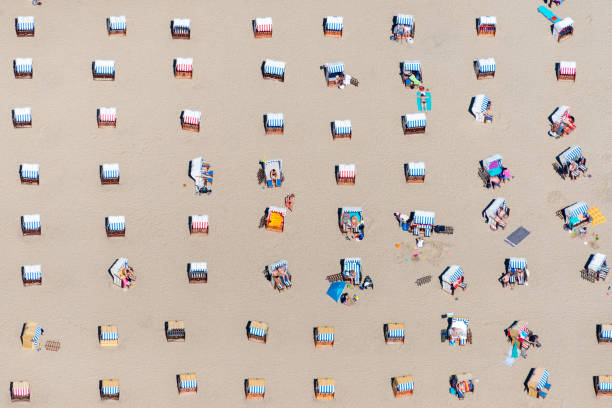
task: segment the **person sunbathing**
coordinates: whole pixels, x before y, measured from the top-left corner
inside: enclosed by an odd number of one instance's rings
[[[350,270],[345,272],[345,277],[349,279],[351,282],[356,283],[356,271],[354,270]]]
[[[276,170],[277,169],[272,169],[269,175],[273,186],[276,186],[278,178],[278,174]]]
[[[578,169],[578,165],[574,162],[572,161],[569,165],[568,169],[569,177],[573,180],[578,178],[579,176]]]
[[[293,211],[293,206],[295,198],[295,194],[291,194],[285,197],[285,206],[291,211]]]
[[[489,180],[493,189],[497,186],[497,187],[501,187],[501,181],[500,177],[496,176],[492,176],[494,177],[490,177]]]
[[[494,219],[498,226],[502,228],[503,230],[506,226],[506,224],[502,218],[496,215]]]

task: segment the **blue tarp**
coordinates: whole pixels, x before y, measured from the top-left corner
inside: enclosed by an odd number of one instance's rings
[[[334,301],[338,302],[344,290],[346,285],[344,281],[338,281],[340,282],[335,282],[331,283],[327,292],[327,296],[328,294]]]

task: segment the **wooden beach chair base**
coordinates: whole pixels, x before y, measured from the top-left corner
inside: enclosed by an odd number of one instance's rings
[[[425,176],[407,176],[406,179],[406,183],[424,183],[425,181]]]
[[[337,185],[354,185],[355,183],[355,177],[351,177],[353,178],[336,178]]]
[[[385,337],[385,340],[386,344],[398,343],[402,343],[402,345],[405,341],[405,338],[393,338]]]
[[[263,76],[264,79],[268,79],[277,80],[281,82],[284,82],[284,76],[275,75],[271,74],[268,74],[264,73]]]
[[[317,393],[319,392],[315,393],[315,398],[319,400],[334,399],[335,397],[335,393]]]
[[[21,180],[21,184],[39,184],[39,179],[34,179],[21,177],[20,180]]]
[[[328,30],[324,29],[324,36],[332,37],[341,38],[343,34],[343,32],[341,29],[340,31],[334,30]]]
[[[405,397],[413,395],[413,390],[403,391],[399,391],[396,389],[394,389],[394,394],[395,398],[398,398]]]
[[[202,229],[198,229],[190,227],[190,234],[208,234],[209,230],[209,228]]]
[[[19,396],[11,395],[11,402],[28,402],[30,401],[30,397],[29,395],[25,396]]]
[[[111,36],[115,36],[113,35],[120,36],[126,36],[127,31],[126,29],[122,30],[111,30],[109,27],[108,31],[108,35]]]
[[[483,29],[479,29],[477,33],[478,36],[491,37],[495,37],[496,35],[496,29],[488,30]]]
[[[175,78],[184,79],[192,79],[192,72],[185,72],[175,71],[174,74]]]
[[[254,31],[254,38],[260,39],[263,38],[271,38],[273,34],[273,32],[271,31],[262,32],[258,31]]]
[[[184,334],[182,335],[166,335],[167,342],[185,342],[186,338]]]
[[[35,235],[41,235],[41,229],[32,230],[28,230],[22,229],[23,234],[24,236]]]
[[[119,400],[119,394],[104,394],[101,390],[100,393],[101,400]]]
[[[32,127],[32,122],[17,122],[13,121],[13,124],[14,128],[28,128]]]
[[[23,279],[23,285],[27,287],[28,286],[38,286],[42,285],[42,279],[32,280],[27,280]]]
[[[495,75],[495,72],[489,72],[485,73],[477,73],[477,80],[479,80],[489,78],[493,79]]]
[[[189,277],[188,280],[190,284],[202,284],[207,283],[207,277]]]
[[[404,133],[405,135],[410,134],[414,134],[425,133],[425,127],[421,127],[417,128],[404,128]]]
[[[182,130],[196,132],[200,132],[200,125],[198,124],[194,124],[182,123],[181,126],[182,126]]]
[[[33,74],[32,72],[28,73],[19,73],[15,71],[14,73],[14,77],[17,79],[31,79],[33,78]]]
[[[93,77],[93,79],[96,80],[107,80],[114,81],[115,79],[115,74],[95,74],[94,72]]]
[[[258,336],[253,334],[248,333],[247,336],[248,340],[265,344],[267,341],[267,337],[266,335],[262,336]]]
[[[105,178],[101,177],[101,183],[102,185],[115,184],[119,184],[119,178]]]
[[[98,120],[97,122],[98,128],[110,127],[115,128],[116,126],[116,121],[104,121]]]
[[[333,134],[333,140],[342,139],[351,139],[352,137],[352,132],[348,134]]]
[[[271,231],[279,232],[283,232],[284,231],[284,227],[282,226],[278,227],[269,225],[270,224],[266,223],[266,230]]]
[[[125,230],[119,231],[111,231],[107,229],[106,232],[107,237],[124,237],[125,235]]]
[[[16,30],[16,33],[17,37],[34,37],[35,35],[35,30]]]
[[[319,348],[332,347],[334,346],[334,341],[328,342],[330,341],[319,341],[315,340],[315,348]]]
[[[279,128],[273,127],[265,127],[265,133],[268,134],[284,134],[284,126],[283,126]]]
[[[247,399],[264,399],[265,393],[258,394],[252,393],[247,392],[249,391],[245,391],[246,400]]]
[[[190,393],[196,393],[198,392],[198,388],[197,387],[193,388],[180,388],[180,385],[178,390],[179,394]]]
[[[576,75],[570,75],[562,74],[558,74],[557,76],[557,80],[570,80],[575,82],[576,78]]]
[[[603,343],[607,343],[612,344],[612,339],[602,338],[600,333],[599,335],[598,333],[597,339],[599,344]]]

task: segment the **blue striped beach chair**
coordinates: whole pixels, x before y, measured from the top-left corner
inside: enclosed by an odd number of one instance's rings
[[[314,340],[315,348],[328,347],[333,347],[335,340],[334,326],[319,326],[314,329]]]
[[[612,343],[612,324],[602,324],[598,326],[597,337],[598,343]]]
[[[36,322],[25,322],[23,328],[21,337],[22,347],[23,349],[36,350],[41,349],[42,345],[40,341],[40,337],[42,336],[42,327]]]
[[[405,86],[412,89],[416,86],[421,85],[421,81],[423,80],[423,76],[421,68],[421,62],[418,60],[406,60],[401,62],[401,74],[402,80]],[[410,78],[413,74],[415,81]]]
[[[494,58],[481,58],[476,61],[476,75],[478,80],[486,78],[494,78],[496,70],[496,64]]]
[[[94,80],[115,80],[115,61],[111,60],[95,60],[92,65],[92,72]]]
[[[334,37],[342,37],[343,33],[343,16],[327,16],[324,20],[323,27],[324,35]]]
[[[394,343],[405,343],[405,333],[406,331],[404,323],[388,323],[384,325],[384,334],[385,340],[387,344]]]
[[[472,344],[472,334],[469,328],[469,324],[470,320],[468,318],[458,317],[453,317],[450,322],[447,332],[450,347],[457,344],[464,347],[467,343]]]
[[[104,379],[100,381],[100,396],[102,400],[119,400],[120,394],[120,385],[118,379]]]
[[[463,290],[467,285],[463,286],[464,282],[464,273],[461,267],[457,265],[450,265],[444,272],[441,276],[442,289],[452,295],[457,288],[461,286]]]
[[[125,36],[127,32],[127,25],[126,16],[111,16],[106,19],[108,35],[116,35]]]
[[[527,383],[527,387],[529,396],[536,398],[544,398],[548,395],[548,391],[552,386],[548,383],[550,375],[549,370],[539,367],[532,370]]]
[[[283,113],[268,113],[264,115],[264,128],[266,134],[284,134],[284,117]]]
[[[171,22],[171,34],[173,39],[190,39],[190,19],[178,18],[174,18]]]
[[[190,284],[207,283],[207,262],[192,262],[188,264],[188,280]]]
[[[362,265],[361,258],[344,258],[342,264],[343,262],[343,271],[342,269],[343,280],[357,286],[360,285],[362,276]]]
[[[525,258],[512,257],[507,259],[507,263],[506,272],[509,276],[509,282],[512,286],[517,283],[520,285],[524,285],[528,279],[527,274],[527,262]]]
[[[40,167],[39,164],[24,163],[20,165],[19,174],[20,172],[20,179],[22,184],[39,184],[39,171]]]
[[[496,24],[497,24],[495,16],[481,16],[477,19],[477,23],[476,27],[478,36],[486,36],[495,37],[496,33]]]
[[[267,266],[267,271],[271,276],[274,283],[274,287],[280,292],[291,287],[292,285],[290,272],[288,268],[286,260],[281,260]],[[284,268],[284,274],[279,274],[276,272],[280,268]],[[274,276],[278,275],[280,276]]]
[[[118,327],[115,325],[104,325],[99,327],[99,342],[100,346],[105,347],[115,347],[119,345],[119,338]]]
[[[34,16],[18,16],[15,20],[15,28],[17,37],[33,37],[35,34],[35,27]]]
[[[21,216],[21,221],[22,231],[23,235],[41,235],[41,227],[40,214],[29,214]]]
[[[318,378],[314,380],[315,394],[315,399],[335,399],[335,382],[333,378]]]
[[[607,258],[605,254],[599,253],[594,253],[590,258],[586,268],[589,275],[593,280],[605,280],[609,272],[609,267],[607,264]]]
[[[601,376],[596,376],[595,381],[595,388],[596,396],[612,396],[612,375],[603,375]]]
[[[393,22],[392,31],[394,40],[399,41],[410,38],[413,39],[415,34],[415,21],[413,15],[403,14],[398,14],[393,18]]]
[[[265,395],[266,388],[265,379],[261,378],[249,378],[245,380],[245,393],[246,399],[264,399]]]
[[[571,229],[578,227],[586,223],[590,223],[591,219],[589,213],[588,214],[589,207],[586,203],[581,201],[582,202],[577,202],[558,211],[557,215],[564,219],[566,226]]]
[[[14,108],[12,111],[12,119],[14,128],[27,128],[32,126],[32,113],[30,107],[23,107],[21,108]]]
[[[470,111],[474,117],[476,121],[483,123],[492,122],[492,115],[490,115],[489,110],[492,104],[491,100],[484,94],[479,94],[474,96],[470,107]]]
[[[194,392],[197,393],[198,391],[198,382],[197,377],[195,373],[185,373],[177,375],[177,385],[179,394],[190,393]]]
[[[427,211],[416,210],[412,213],[412,217],[409,221],[409,231],[413,233],[414,236],[418,236],[422,232],[425,237],[430,237],[432,230],[434,226],[435,218],[435,212]]]
[[[424,183],[425,179],[425,174],[426,168],[424,162],[408,162],[405,167],[405,173],[406,183]]]
[[[262,18],[256,18],[252,21],[254,37],[257,38],[271,38],[273,34],[273,22],[271,17],[264,17]]]
[[[126,231],[125,216],[109,216],[105,218],[106,232],[107,237],[124,237]]]
[[[284,83],[285,78],[286,62],[271,60],[268,59],[264,61],[262,71],[264,79],[274,79]]]
[[[412,395],[414,391],[414,381],[412,375],[407,375],[409,376],[405,376],[393,377],[392,383],[393,391],[395,398],[398,398]]]
[[[16,58],[13,62],[13,69],[15,78],[20,79],[31,79],[33,76],[33,65],[32,58]]]
[[[336,87],[338,84],[339,77],[344,74],[344,62],[333,62],[331,63],[326,63],[323,65],[325,77],[327,82],[327,87]]]
[[[186,334],[184,321],[174,320],[165,322],[165,326],[166,338],[167,342],[184,342],[186,339]]]
[[[260,342],[265,344],[267,341],[267,336],[269,328],[268,324],[264,322],[250,320],[247,325],[247,339],[250,341]]]
[[[120,178],[120,169],[118,163],[103,163],[100,167],[100,179],[102,185],[109,184],[119,184]]]
[[[426,115],[423,113],[416,113],[414,114],[405,114],[402,118],[402,126],[404,134],[416,134],[425,133],[427,121],[426,120]]]
[[[352,139],[352,124],[350,120],[335,120],[332,124],[332,135],[334,140],[339,139],[345,139],[343,138]]]
[[[42,268],[40,264],[34,265],[24,265],[22,268],[22,277],[23,285],[25,286],[42,285]]]

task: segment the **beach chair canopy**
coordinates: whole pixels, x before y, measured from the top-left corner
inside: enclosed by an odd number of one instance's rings
[[[564,212],[566,220],[568,220],[572,217],[576,217],[580,215],[588,215],[588,205],[584,202],[577,202],[565,208]]]
[[[184,58],[178,57],[175,59],[175,63],[176,71],[181,72],[192,72],[193,70],[193,58]]]
[[[32,58],[16,58],[14,61],[14,66],[15,72],[20,73],[32,73],[33,69],[33,62]]]
[[[129,266],[128,263],[128,258],[118,258],[113,264],[110,269],[111,274],[117,277],[119,277],[120,272],[122,268],[126,268]]]
[[[423,162],[409,162],[408,165],[408,175],[411,176],[424,176],[425,174],[425,163]]]
[[[200,111],[189,110],[185,109],[182,114],[183,119],[183,123],[193,125],[199,125],[201,120],[202,115]]]
[[[478,20],[480,26],[481,25],[491,25],[495,26],[496,24],[496,17],[494,16],[480,16]]]
[[[198,383],[197,377],[195,373],[184,373],[179,375],[179,385],[181,389],[190,389],[197,388],[197,381]]]
[[[190,177],[196,181],[196,185],[203,185],[202,166],[204,162],[204,161],[203,157],[198,157],[193,159],[192,159],[190,163]]]
[[[508,259],[508,268],[511,270],[525,270],[527,266],[527,262],[525,258],[522,258],[512,257]]]
[[[39,168],[40,168],[39,164],[23,163],[20,167],[20,175],[22,178],[29,179],[38,179],[39,177]]]
[[[402,62],[402,69],[404,72],[407,71],[412,71],[421,72],[421,64],[419,60],[407,60]]]
[[[413,221],[415,224],[422,225],[433,226],[434,224],[435,216],[435,212],[416,210],[415,209],[413,217]]]
[[[478,70],[480,73],[484,73],[495,72],[496,68],[495,58],[482,58],[477,60],[477,66]]]
[[[102,393],[106,395],[115,395],[119,394],[120,391],[119,380],[115,379],[103,379],[102,382]]]
[[[350,271],[355,271],[355,282],[361,282],[361,258],[345,258],[343,262],[343,274],[348,277]]]
[[[570,17],[566,17],[555,23],[554,23],[553,27],[553,31],[555,38],[558,38],[561,33],[568,28],[573,26],[574,22]]]
[[[580,158],[582,155],[581,146],[575,145],[567,149],[557,156],[557,159],[560,164],[564,166],[567,165]]]
[[[351,134],[352,130],[352,125],[350,120],[335,120],[333,123],[334,134],[338,135],[342,135]]]
[[[285,62],[266,59],[264,63],[264,73],[267,74],[275,75],[280,76],[284,76],[286,67],[286,63]]]
[[[405,331],[406,331],[404,323],[387,323],[387,337],[390,338],[403,338],[405,335]]]
[[[115,122],[116,120],[117,115],[116,108],[112,107],[109,108],[105,107],[100,107],[99,110],[99,118],[101,121],[108,122]]]
[[[457,317],[453,317],[451,321],[451,329],[456,329],[454,330],[458,333],[460,337],[467,337],[469,325],[469,319],[465,318]]]
[[[342,213],[348,213],[350,217],[351,216],[357,216],[360,222],[362,218],[362,208],[360,207],[342,207],[341,212]]]
[[[269,206],[268,209],[268,218],[269,218],[271,213],[276,213],[280,214],[284,217],[286,214],[287,209],[286,208],[271,206]]]
[[[612,324],[602,324],[601,326],[600,333],[600,337],[603,339],[611,339],[612,341]]]
[[[117,178],[119,178],[120,172],[118,163],[103,163],[102,166],[102,177],[106,179]]]
[[[111,16],[108,18],[109,22],[109,26],[111,30],[126,30],[127,23],[126,18],[126,16]]]
[[[414,114],[405,114],[402,118],[403,128],[418,128],[426,126],[426,115],[423,113],[416,113]]]
[[[570,107],[568,106],[562,105],[564,106],[559,106],[553,113],[551,116],[551,119],[553,123],[560,123],[562,119],[566,118],[569,114],[569,111]]]
[[[496,175],[502,172],[501,171],[503,157],[498,154],[493,155],[482,160],[482,167],[489,172],[490,175]],[[497,174],[490,174],[495,173]]]
[[[191,218],[191,224],[193,228],[198,229],[207,229],[208,227],[208,215],[192,215]]]
[[[414,18],[412,15],[404,14],[397,14],[395,17],[395,24],[400,25],[407,25],[412,26],[414,23]]]
[[[473,115],[477,117],[481,114],[487,111],[488,106],[490,102],[489,98],[484,94],[479,94],[474,97],[474,101],[471,107],[471,111]]]
[[[398,376],[400,377],[395,377],[393,380],[393,386],[396,391],[400,392],[413,391],[414,389],[414,381],[412,376]]]
[[[105,325],[100,327],[100,340],[107,341],[118,340],[118,327],[115,325]]]
[[[316,340],[320,342],[330,342],[334,341],[334,327],[330,326],[320,326],[316,328]]]
[[[247,380],[247,385],[248,393],[251,394],[264,394],[265,392],[265,380],[261,378],[250,378],[248,379]]]
[[[346,286],[345,282],[341,281],[337,281],[339,282],[332,282],[329,287],[326,293],[329,296],[336,302],[338,302]]]
[[[18,16],[17,19],[17,29],[20,31],[33,31],[34,29],[34,16]]]
[[[97,74],[114,74],[115,72],[115,61],[113,60],[95,60],[94,63],[94,72]]]
[[[326,73],[326,74],[328,78],[332,78],[339,74],[344,73],[344,63],[342,62],[334,62],[332,63],[325,63],[324,66]]]
[[[256,31],[261,32],[272,32],[273,28],[273,22],[271,17],[264,17],[262,18],[255,18],[255,27]]]
[[[327,16],[325,20],[325,26],[326,30],[335,31],[342,31],[343,27],[343,17],[341,16]]]
[[[539,378],[537,382],[536,387],[537,390],[541,390],[547,383],[550,375],[548,370],[544,369],[539,376]],[[538,370],[537,368],[536,371]]]
[[[189,264],[189,271],[192,272],[206,272],[207,270],[207,262],[192,262],[190,263]]]
[[[485,213],[489,219],[494,219],[499,208],[506,208],[506,202],[504,198],[497,198],[486,208]]]
[[[37,265],[24,265],[23,268],[23,279],[30,281],[41,280],[42,278],[42,268],[40,264],[35,264]]]
[[[172,26],[174,30],[190,30],[190,19],[180,18],[174,18],[172,21]]]
[[[595,253],[591,258],[587,267],[587,269],[593,271],[598,272],[601,270],[605,263],[607,258],[605,254],[599,253]]]
[[[442,281],[447,283],[452,284],[458,281],[464,274],[464,273],[461,267],[456,265],[452,265],[447,268],[447,270],[443,273],[442,277]]]
[[[317,379],[317,389],[318,393],[325,394],[330,394],[335,393],[335,384],[334,379],[330,378],[321,378]]]
[[[30,214],[28,215],[23,215],[23,225],[26,230],[35,230],[40,229],[41,225],[40,216],[40,214]]]
[[[123,216],[108,216],[107,219],[107,226],[110,231],[121,231],[125,230],[125,217]]]
[[[283,127],[284,123],[284,117],[283,113],[268,113],[264,116],[266,116],[266,126],[269,127],[275,127],[279,128]]]
[[[597,383],[598,391],[612,391],[612,375],[606,375],[604,376],[598,376],[597,379]]]
[[[564,75],[575,75],[576,73],[576,62],[574,61],[560,61],[559,64],[559,74]]]
[[[266,336],[269,326],[267,323],[259,321],[251,321],[249,325],[249,334],[260,337],[262,337]]]
[[[28,397],[30,394],[30,387],[28,382],[24,381],[13,381],[11,384],[11,392],[12,396],[17,397]]]
[[[286,260],[281,260],[274,263],[268,265],[267,268],[268,272],[271,273],[280,267],[284,267],[287,269],[288,269],[287,265],[288,265]]]
[[[20,123],[24,123],[31,122],[32,120],[31,108],[29,107],[23,107],[21,108],[14,108],[13,111],[13,117],[14,121]]]
[[[338,167],[338,177],[341,178],[354,178],[355,176],[355,164],[339,164]]]

